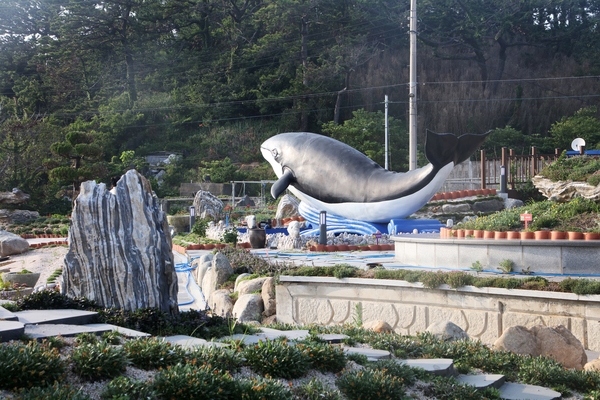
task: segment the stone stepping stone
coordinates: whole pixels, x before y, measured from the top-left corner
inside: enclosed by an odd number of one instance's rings
[[[493,387],[499,389],[505,382],[505,376],[498,374],[471,375],[459,374],[456,379],[461,383],[472,386],[476,387],[478,389],[484,389],[489,387]]]
[[[86,311],[71,309],[65,309],[61,310],[30,310],[17,312],[13,313],[18,317],[19,321],[25,324],[61,324],[84,325],[92,322],[93,319],[97,312]]]
[[[331,344],[338,344],[349,338],[350,337],[344,334],[318,334],[317,337]]]
[[[376,361],[382,359],[387,359],[391,358],[391,354],[389,351],[373,349],[368,348],[346,347],[341,348],[348,354],[361,354],[367,356],[369,361]]]
[[[109,328],[96,328],[83,325],[59,324],[42,324],[38,325],[34,324],[26,324],[24,333],[35,339],[41,339],[58,336],[69,337],[77,336],[82,333],[91,333],[96,335],[113,330]]]
[[[448,377],[455,376],[456,372],[454,368],[453,361],[452,359],[409,359],[405,360],[397,360],[397,362],[407,365],[414,368],[421,368],[430,373],[434,375]]]
[[[269,328],[265,328],[261,327],[262,334],[268,339],[275,339],[284,336],[289,340],[302,340],[306,339],[309,335],[309,330],[293,330],[285,331]]]
[[[562,398],[560,393],[544,387],[538,386],[514,383],[505,383],[500,389],[501,397],[502,399],[511,400],[519,400],[523,399],[532,400],[558,400]]]
[[[11,340],[16,340],[20,338],[25,332],[25,328],[23,323],[16,321],[0,321],[0,342],[7,342]]]
[[[103,330],[107,329],[111,331],[115,331],[121,334],[126,337],[133,338],[146,337],[150,337],[150,334],[122,327],[110,324],[96,323],[98,324],[87,324],[83,326]]]
[[[258,344],[259,341],[263,341],[270,340],[264,335],[259,333],[259,334],[250,335],[240,334],[236,334],[224,337],[217,339],[221,342],[231,341],[231,340],[235,341],[239,341],[245,345],[253,345]]]
[[[178,345],[185,349],[193,349],[197,347],[208,346],[217,347],[221,347],[226,346],[225,344],[216,342],[209,342],[203,339],[193,337],[184,335],[176,335],[172,336],[164,337],[164,341],[165,340],[173,345]]]
[[[2,307],[0,307],[0,320],[9,321],[18,321],[18,317],[13,313],[9,311]]]

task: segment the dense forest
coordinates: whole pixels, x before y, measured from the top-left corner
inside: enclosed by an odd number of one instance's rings
[[[83,180],[92,179],[107,182],[129,168],[147,169],[144,156],[162,150],[182,155],[168,165],[161,185],[153,184],[159,196],[174,195],[181,181],[199,180],[208,173],[223,180],[270,178],[272,174],[267,166],[241,171],[238,163],[262,162],[258,145],[268,137],[283,131],[312,131],[344,140],[383,164],[383,96],[390,97],[391,169],[406,170],[407,144],[409,29],[409,1],[377,0],[1,0],[0,5],[0,191],[18,187],[33,196],[30,206],[49,213],[68,210],[73,189]],[[593,148],[600,142],[600,125],[597,106],[600,99],[600,0],[418,0],[418,133],[422,138],[426,129],[458,134],[494,131],[486,146],[492,154],[505,144],[525,153],[534,144],[544,151],[567,147],[574,136],[583,136]]]

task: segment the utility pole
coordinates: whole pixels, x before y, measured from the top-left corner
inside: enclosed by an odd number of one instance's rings
[[[385,95],[385,169],[388,170],[389,168],[388,158],[389,152],[389,133],[388,128],[389,130],[388,119],[388,106],[389,102],[388,99],[388,95]]]
[[[410,78],[409,87],[409,170],[413,170],[417,168],[417,69],[416,65],[417,57],[417,19],[416,0],[411,0],[410,5],[410,21],[409,25],[410,45],[410,53],[409,72]]]

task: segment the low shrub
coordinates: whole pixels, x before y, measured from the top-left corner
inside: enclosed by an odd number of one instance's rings
[[[124,372],[129,362],[123,348],[110,345],[103,341],[96,343],[84,343],[78,346],[74,349],[71,357],[74,373],[86,380],[95,380],[107,378],[113,378]]]
[[[13,399],[16,400],[88,400],[91,398],[80,391],[82,390],[76,390],[62,383],[55,382],[52,386],[42,387],[35,387],[28,389],[26,389],[17,394]]]
[[[19,310],[30,310],[67,309],[90,310],[98,309],[97,303],[82,297],[71,298],[53,290],[42,290],[22,297],[16,300],[16,308]]]
[[[161,370],[154,376],[154,390],[159,398],[194,399],[200,399],[223,400],[235,398],[234,396],[238,391],[232,377],[226,372],[216,369],[209,365],[203,366],[194,366],[190,364],[178,364],[169,368]]]
[[[0,345],[0,389],[26,388],[36,386],[45,386],[60,380],[65,371],[65,365],[61,359],[58,351],[32,341],[26,344],[4,344]]]
[[[559,287],[565,291],[580,295],[585,295],[600,294],[600,281],[593,280],[589,279],[574,279],[568,278],[559,282]]]
[[[342,348],[325,343],[312,342],[298,343],[296,347],[308,354],[312,368],[316,369],[323,372],[332,372],[336,373],[340,371],[345,367],[347,360],[345,353]]]
[[[209,364],[231,372],[236,372],[240,370],[243,360],[240,353],[224,347],[202,346],[196,348],[187,354],[185,358],[185,362],[197,366]]]
[[[307,400],[342,400],[341,394],[338,390],[334,389],[327,388],[322,382],[314,378],[309,381],[304,383],[299,386],[292,387],[292,392],[298,399]]]
[[[453,400],[457,399],[466,400],[486,400],[501,399],[500,392],[494,388],[486,388],[480,390],[473,386],[459,383],[456,379],[444,377],[433,377],[431,380],[431,385],[424,392],[426,395],[434,397],[440,400]]]
[[[246,378],[236,381],[237,391],[236,396],[231,398],[246,400],[292,400],[294,397],[289,388],[283,385],[280,381],[268,378],[257,377],[259,378]]]
[[[101,399],[106,400],[151,400],[157,398],[152,385],[150,382],[134,380],[128,377],[120,376],[110,381],[103,390],[100,395]]]
[[[369,365],[369,368],[376,370],[380,370],[384,372],[389,375],[393,376],[397,378],[405,385],[411,385],[415,383],[417,379],[416,369],[414,369],[405,364],[401,364],[395,360],[388,359],[386,360],[380,360],[376,362]]]
[[[336,379],[336,384],[340,391],[350,400],[380,400],[385,399],[396,400],[405,398],[404,384],[401,379],[395,377],[387,374],[381,370],[363,369],[356,371],[345,371]]]
[[[291,346],[284,340],[268,340],[262,341],[255,345],[246,347],[243,351],[243,356],[252,370],[263,375],[269,375],[273,377],[288,379],[294,379],[304,376],[310,368],[310,357],[305,351],[295,345]]]
[[[127,341],[124,346],[125,351],[132,364],[141,369],[148,370],[167,367],[183,361],[185,352],[180,346],[175,346],[163,339],[159,339],[155,337],[148,337],[144,338],[139,338]]]

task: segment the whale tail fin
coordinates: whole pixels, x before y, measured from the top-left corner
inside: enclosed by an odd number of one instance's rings
[[[491,131],[481,134],[466,134],[459,136],[449,133],[437,133],[427,130],[426,135],[425,150],[425,154],[429,162],[436,168],[440,168],[452,162],[456,165],[466,160],[479,148]]]

